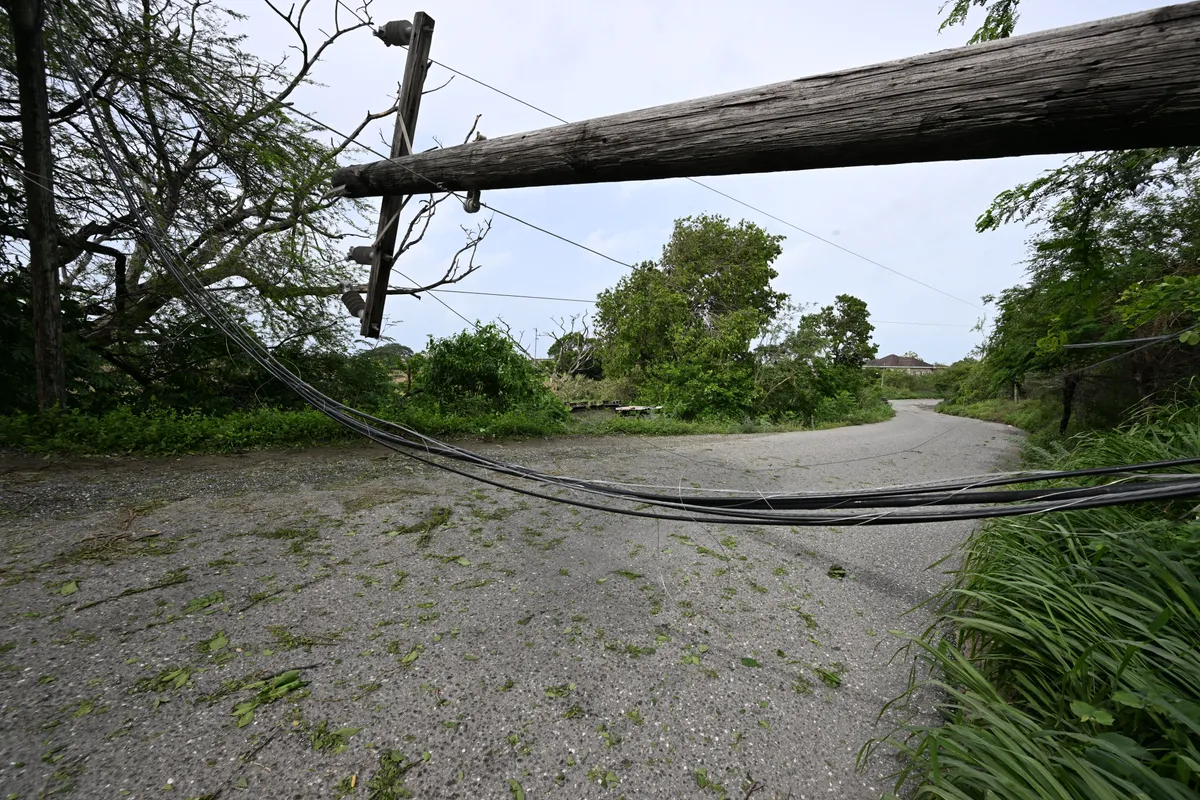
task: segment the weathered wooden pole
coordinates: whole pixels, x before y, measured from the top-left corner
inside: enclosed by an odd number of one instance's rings
[[[896,61],[483,141],[339,170],[331,181],[354,197],[436,190],[478,190],[1031,155],[1143,147],[1200,144],[1200,1]]]
[[[55,258],[57,232],[52,173],[53,161],[47,90],[43,32],[46,0],[14,0],[9,8],[13,34],[22,130],[23,158],[31,274],[35,381],[38,406],[42,411],[65,403],[65,377],[62,334],[61,302]]]
[[[435,21],[422,11],[414,16],[410,31],[407,35],[408,54],[399,95],[397,114],[391,149],[392,158],[410,155],[425,80],[429,65],[429,57]],[[399,216],[404,203],[404,195],[412,192],[383,193],[376,243],[373,249],[371,267],[361,325],[361,336],[376,338],[380,336],[383,313],[399,225]],[[387,26],[379,34],[389,45],[393,43],[384,33]]]

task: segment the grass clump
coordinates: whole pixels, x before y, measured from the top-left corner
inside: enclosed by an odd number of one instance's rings
[[[398,528],[388,533],[391,535],[403,535],[415,533],[419,534],[417,542],[418,546],[422,548],[428,547],[432,542],[434,531],[449,521],[452,514],[452,509],[444,507],[435,507],[422,519],[416,523]]]
[[[888,739],[907,757],[896,787],[899,792],[907,785],[920,798],[1193,798],[1200,789],[1200,523],[1192,502],[1090,510],[999,521],[984,526],[967,542],[965,562],[940,597],[938,622],[909,643],[933,677],[913,684],[901,703],[925,686],[941,692],[943,725],[905,724]],[[1041,466],[1070,469],[1182,457],[1200,452],[1200,409],[1192,408],[1170,414],[1146,415],[1122,431],[1076,438],[1073,449],[1041,454]],[[859,758],[868,757],[879,741],[867,745]]]
[[[339,753],[348,749],[350,739],[362,729],[357,727],[345,727],[334,729],[329,729],[327,721],[323,720],[308,732],[311,746],[314,751],[329,751],[335,753]]]
[[[1048,436],[1057,432],[1061,409],[1041,399],[1032,398],[1014,401],[1010,399],[991,399],[968,403],[939,403],[935,409],[940,413],[1011,425],[1039,436]]]
[[[410,760],[403,752],[396,750],[388,750],[380,756],[378,769],[367,783],[368,797],[374,800],[396,800],[414,797],[412,791],[405,786],[404,779],[408,772],[423,762],[416,760]]]
[[[164,409],[137,410],[124,405],[101,415],[89,415],[77,410],[0,416],[0,446],[38,453],[175,455],[185,453],[227,453],[275,447],[306,447],[352,440],[356,436],[316,410],[287,410],[268,408],[240,411],[218,416]]]

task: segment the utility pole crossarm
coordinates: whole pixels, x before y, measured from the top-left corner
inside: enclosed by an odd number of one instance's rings
[[[338,170],[331,182],[356,197],[430,192],[441,186],[449,190],[480,190],[1001,157],[1200,144],[1200,2],[1191,2],[1090,23],[529,132]]]

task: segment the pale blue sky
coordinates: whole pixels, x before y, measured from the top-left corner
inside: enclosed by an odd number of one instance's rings
[[[734,6],[705,0],[495,3],[425,0],[416,5],[376,0],[371,12],[378,23],[426,10],[436,21],[432,57],[573,121],[960,46],[972,31],[959,27],[938,35],[940,0],[842,0],[835,2],[747,0]],[[975,234],[974,221],[997,193],[1062,162],[1057,156],[708,178],[706,183],[973,304],[1021,280],[1027,230],[1018,226],[987,234]],[[980,340],[971,327],[985,312],[922,287],[772,221],[684,180],[485,192],[485,202],[631,263],[658,256],[676,218],[707,212],[748,219],[786,237],[775,284],[798,302],[825,304],[843,292],[865,299],[873,315],[881,355],[914,350],[926,359],[949,363],[967,354]],[[591,298],[625,274],[615,264],[499,217],[478,256],[486,267],[453,289]],[[405,54],[362,32],[332,49],[315,76],[323,85],[305,88],[296,105],[335,127],[349,128],[367,111],[386,107],[402,72]],[[459,142],[478,113],[483,134],[493,137],[554,125],[543,115],[457,77],[448,87],[423,98],[415,148]],[[505,318],[532,349],[533,332],[555,329],[552,319],[592,308],[581,304],[444,294],[441,299],[470,319]],[[465,323],[432,299],[391,298],[385,316],[386,335],[420,350],[427,334],[442,336],[462,330]],[[1023,0],[1019,34],[1160,6],[1136,0]],[[447,203],[426,240],[397,266],[421,282],[437,276],[463,239],[459,226],[480,220]],[[251,0],[237,0],[251,16],[245,26],[251,48],[265,56],[280,56],[284,29]],[[314,0],[309,13],[313,30],[330,24],[335,0]],[[390,122],[364,137],[385,152]],[[426,86],[440,85],[449,74],[435,65]],[[957,327],[887,324],[883,321],[949,324]]]

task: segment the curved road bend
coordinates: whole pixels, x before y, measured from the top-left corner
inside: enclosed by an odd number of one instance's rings
[[[0,458],[0,789],[0,795],[32,796],[74,785],[78,797],[158,797],[169,784],[179,796],[314,798],[397,796],[481,798],[595,798],[745,797],[766,798],[878,798],[896,761],[884,757],[859,774],[853,764],[884,703],[902,691],[908,674],[889,629],[921,630],[928,616],[903,613],[939,587],[943,576],[926,568],[963,541],[970,524],[787,530],[658,523],[536,502],[423,468],[365,445],[297,453],[259,453],[235,457],[69,462]],[[487,447],[529,464],[592,477],[767,491],[864,487],[983,473],[1011,465],[1018,436],[1008,427],[937,415],[926,401],[900,401],[896,419],[878,425],[775,435],[556,440]],[[298,667],[306,686],[261,699],[252,681]],[[238,728],[232,708],[258,699],[253,720]]]

